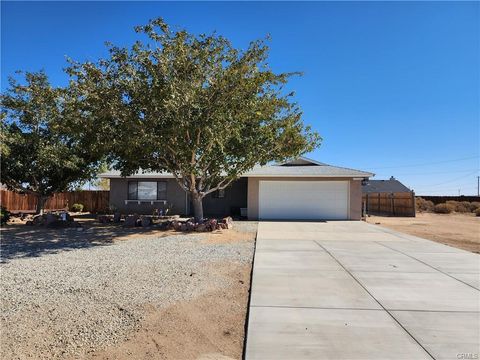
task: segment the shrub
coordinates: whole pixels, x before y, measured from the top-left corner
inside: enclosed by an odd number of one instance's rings
[[[434,205],[432,201],[426,200],[420,197],[416,198],[416,207],[417,211],[422,212],[429,212],[433,211],[434,207]]]
[[[467,213],[472,211],[471,208],[470,202],[464,201],[463,202],[450,200],[445,203],[452,207],[453,211],[460,213]]]
[[[480,202],[471,202],[470,204],[470,208],[472,212],[476,212],[476,210],[480,208]]]
[[[71,210],[74,212],[82,212],[84,208],[84,205],[79,203],[76,203],[72,205]]]
[[[10,218],[11,214],[5,207],[1,206],[0,209],[0,223],[3,224],[7,223]]]
[[[435,213],[444,214],[448,214],[455,210],[455,206],[451,204],[446,203],[442,203],[434,206],[434,211]]]
[[[476,216],[480,216],[480,207],[478,208],[473,212],[476,214]]]

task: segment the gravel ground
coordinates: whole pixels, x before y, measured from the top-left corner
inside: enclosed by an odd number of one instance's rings
[[[0,299],[2,310],[0,317],[1,337],[0,358],[25,359],[76,357],[99,348],[115,344],[128,338],[129,334],[138,327],[143,316],[145,304],[164,308],[178,301],[191,299],[214,288],[228,287],[229,279],[222,276],[221,272],[212,271],[212,264],[226,262],[251,263],[253,252],[253,241],[218,244],[205,243],[206,234],[183,234],[164,237],[152,235],[86,248],[75,248],[36,257],[11,258],[1,265]],[[235,230],[242,232],[256,232],[256,222],[235,222]]]

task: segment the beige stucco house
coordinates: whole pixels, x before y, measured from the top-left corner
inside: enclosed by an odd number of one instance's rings
[[[226,189],[209,195],[204,200],[204,214],[209,216],[243,215],[252,220],[360,220],[362,211],[362,182],[375,174],[367,172],[325,164],[303,157],[288,162],[255,168],[244,174]],[[110,179],[110,204],[124,213],[151,213],[156,209],[163,211],[167,208],[171,208],[171,212],[177,214],[191,214],[192,209],[188,195],[176,182],[172,174],[162,173],[140,173],[127,177],[122,177],[119,172],[108,172],[99,176]]]

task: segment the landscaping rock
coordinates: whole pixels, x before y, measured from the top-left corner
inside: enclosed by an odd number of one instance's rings
[[[137,220],[139,220],[139,219],[138,215],[128,215],[125,220],[124,226],[127,227],[133,227],[137,226]]]
[[[204,224],[198,224],[195,229],[195,231],[199,232],[203,232],[206,231],[206,225]]]
[[[141,226],[144,227],[148,227],[152,225],[152,217],[148,216],[143,216],[141,219]]]

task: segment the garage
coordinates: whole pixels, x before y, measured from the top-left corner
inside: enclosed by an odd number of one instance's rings
[[[317,220],[321,219],[328,220],[344,220],[349,218],[349,181],[343,181],[273,181],[261,180],[259,184],[259,219],[264,220],[274,219],[283,220],[294,219]]]

